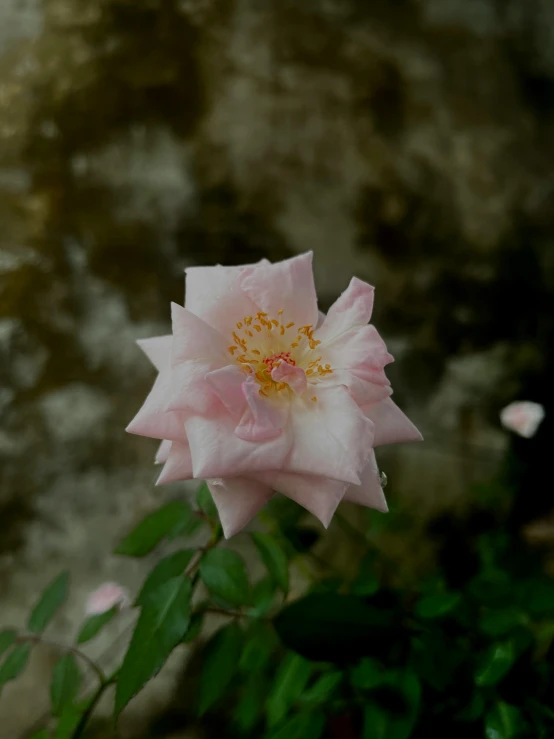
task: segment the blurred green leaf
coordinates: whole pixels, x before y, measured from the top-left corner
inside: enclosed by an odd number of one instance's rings
[[[356,665],[349,672],[351,682],[355,687],[361,690],[368,690],[374,688],[383,681],[385,675],[384,670],[381,664],[374,660],[369,658],[364,658]]]
[[[418,601],[415,610],[416,615],[424,619],[433,619],[442,617],[454,610],[461,600],[461,593],[448,593],[444,592],[425,596]]]
[[[82,714],[73,706],[66,706],[59,717],[57,727],[56,725],[55,739],[73,739],[74,735],[74,732],[78,725]]]
[[[325,729],[326,720],[324,714],[319,713],[311,713],[301,714],[294,716],[270,733],[268,739],[320,739]]]
[[[84,623],[81,628],[77,638],[77,644],[85,643],[95,637],[102,629],[106,625],[115,617],[119,610],[118,606],[115,606],[103,613],[90,616]]]
[[[218,512],[207,483],[203,481],[198,490],[196,496],[196,504],[201,511],[209,517],[217,521],[218,521]]]
[[[249,675],[247,680],[241,691],[234,713],[234,722],[241,732],[247,734],[251,732],[262,716],[267,695],[269,691],[269,687],[267,677],[257,672]]]
[[[250,590],[245,565],[240,556],[234,552],[226,549],[212,549],[205,554],[200,563],[200,576],[211,595],[219,601],[226,605],[239,607],[250,603]]]
[[[115,554],[136,557],[142,557],[150,553],[159,543],[165,537],[181,529],[188,524],[194,515],[190,507],[183,501],[171,501],[152,513],[146,516],[124,539],[115,550]]]
[[[417,675],[411,670],[407,669],[402,671],[389,671],[383,684],[387,686],[391,694],[395,693],[402,697],[403,704],[401,709],[395,706],[387,708],[383,693],[381,693],[375,703],[367,706],[364,711],[364,718],[363,739],[408,739],[411,735],[418,716],[421,697],[421,688]]]
[[[357,575],[351,586],[350,591],[353,595],[362,596],[370,596],[378,591],[380,584],[375,572],[375,555],[371,552],[365,556],[360,564]]]
[[[515,608],[498,609],[491,610],[482,617],[479,623],[480,630],[485,634],[492,637],[496,637],[505,636],[519,626],[526,624],[527,620],[526,616],[522,612]]]
[[[28,662],[31,650],[31,646],[28,642],[12,648],[0,666],[0,690],[6,683],[16,679],[22,673]]]
[[[282,590],[287,594],[289,587],[289,580],[288,563],[285,554],[275,539],[267,534],[254,531],[251,535],[255,545],[269,573]]]
[[[174,552],[161,560],[148,575],[135,601],[135,605],[143,605],[150,596],[159,586],[168,581],[183,574],[186,568],[194,555],[195,551],[191,549],[187,549]]]
[[[27,626],[30,632],[38,634],[42,633],[54,616],[56,612],[61,606],[67,598],[69,587],[69,573],[63,572],[52,581],[43,592],[39,600],[33,609],[29,618]]]
[[[199,610],[192,614],[189,625],[182,640],[183,643],[189,643],[195,640],[200,634],[202,629],[204,617],[205,613],[204,610]]]
[[[30,735],[29,739],[48,739],[51,735],[47,729],[42,729]]]
[[[320,533],[312,528],[306,526],[293,525],[289,526],[283,526],[282,532],[295,552],[305,553],[311,549],[321,537]]]
[[[249,631],[246,637],[246,642],[243,646],[240,658],[239,666],[240,670],[248,674],[261,671],[268,663],[275,648],[276,640],[274,633],[266,624],[259,622],[254,622]]]
[[[233,622],[218,631],[207,645],[205,649],[200,680],[200,690],[198,710],[200,716],[204,714],[207,710],[221,698],[232,679],[237,669],[242,648],[243,640],[243,632],[237,624]]]
[[[512,666],[516,658],[516,654],[512,642],[510,641],[504,643],[495,645],[488,650],[475,674],[475,681],[477,685],[481,687],[494,685],[498,682],[505,676]]]
[[[50,689],[52,707],[54,716],[59,715],[66,705],[71,705],[78,694],[80,688],[82,677],[80,670],[73,655],[69,653],[60,658],[54,667]]]
[[[475,692],[469,705],[460,712],[456,717],[458,720],[472,722],[481,717],[485,709],[485,701],[481,692]]]
[[[331,671],[320,676],[315,683],[302,694],[301,698],[302,704],[312,704],[314,705],[327,703],[332,697],[335,692],[340,685],[344,676],[342,672],[335,671]]]
[[[283,720],[294,703],[301,695],[308,681],[312,671],[312,664],[296,654],[289,653],[285,657],[277,672],[267,704],[267,718],[269,728],[273,727]]]
[[[521,731],[523,724],[522,715],[519,709],[513,706],[503,702],[498,702],[491,712],[489,712],[485,718],[485,733],[486,739],[510,739],[518,735]]]
[[[378,656],[397,642],[399,634],[393,613],[389,611],[370,607],[357,597],[335,593],[314,593],[298,600],[283,609],[274,620],[276,630],[284,644],[308,659],[332,662],[356,661],[363,656]]]
[[[248,609],[248,614],[255,617],[259,617],[265,615],[271,608],[275,600],[277,592],[277,586],[273,578],[269,576],[253,584],[252,591],[252,598],[253,606]]]
[[[537,616],[544,616],[548,614],[554,613],[554,582],[542,581],[534,581],[525,584],[523,591],[523,601],[522,606],[531,614]]]
[[[190,622],[190,604],[192,587],[189,579],[182,575],[161,585],[151,593],[144,603],[129,646],[118,674],[115,701],[115,713],[117,717],[133,696],[141,690],[145,683],[158,673],[175,647],[182,641]]]
[[[0,659],[5,652],[6,652],[8,648],[12,646],[16,640],[17,636],[16,630],[12,629],[3,629],[0,633]]]

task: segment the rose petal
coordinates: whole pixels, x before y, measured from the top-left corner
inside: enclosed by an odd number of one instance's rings
[[[280,436],[288,416],[288,405],[273,401],[260,395],[260,388],[257,382],[250,376],[242,384],[242,392],[247,403],[247,407],[242,418],[235,430],[235,434],[241,439],[252,442],[266,441]]]
[[[226,351],[227,343],[225,338],[204,321],[189,311],[172,302],[172,323],[173,337],[171,357],[171,364],[174,366],[186,361],[203,361],[207,363],[226,364],[229,360],[229,356]]]
[[[405,442],[420,441],[424,439],[421,434],[415,426],[392,400],[388,398],[374,405],[363,409],[368,418],[374,423],[375,428],[373,446],[375,447],[387,444],[391,444]]]
[[[171,360],[171,354],[173,337],[170,335],[137,340],[137,344],[146,355],[157,370],[160,372],[165,369],[169,369]]]
[[[330,308],[324,321],[318,330],[315,338],[324,341],[334,338],[351,328],[363,326],[369,323],[373,309],[374,293],[374,288],[365,282],[353,277],[348,287]]]
[[[272,497],[273,491],[270,487],[258,481],[242,477],[207,480],[208,486],[212,495],[214,502],[218,509],[220,520],[225,537],[230,538],[244,527]]]
[[[307,379],[305,370],[299,367],[292,365],[285,361],[281,361],[271,372],[272,379],[276,382],[285,382],[296,394],[301,395],[307,390]]]
[[[167,401],[170,393],[171,381],[171,375],[169,371],[161,371],[143,405],[126,429],[127,432],[152,438],[178,440],[184,438],[184,431],[181,413],[166,411]]]
[[[320,520],[324,527],[327,528],[338,505],[342,499],[348,487],[348,483],[319,476],[288,473],[277,471],[262,473],[256,473],[255,478],[265,483],[280,493],[288,497],[309,511]]]
[[[157,481],[156,485],[164,484],[180,480],[188,480],[193,478],[192,467],[192,459],[188,442],[181,442],[173,441],[167,460]]]
[[[238,420],[243,416],[247,402],[242,387],[245,380],[245,373],[236,365],[228,365],[219,369],[209,372],[206,376],[206,380],[217,396],[234,418]]]
[[[155,458],[155,463],[158,464],[164,463],[166,462],[170,452],[172,441],[170,440],[165,440],[161,442],[161,443],[156,453]],[[183,435],[184,433],[184,425],[183,427]]]
[[[534,436],[545,416],[545,411],[543,405],[530,401],[516,401],[505,407],[501,412],[500,419],[503,426],[525,438],[530,438]]]
[[[347,489],[344,496],[344,500],[384,512],[388,512],[388,508],[384,493],[381,486],[378,467],[373,451],[361,475],[361,483],[358,485],[350,485]]]
[[[130,606],[130,599],[128,591],[117,583],[107,582],[102,585],[88,596],[85,607],[85,614],[88,616],[99,615],[108,611],[115,606],[122,608]]]
[[[243,291],[260,309],[272,317],[276,317],[281,309],[284,309],[287,321],[291,320],[300,325],[311,325],[315,327],[318,320],[317,297],[315,289],[312,266],[312,251],[274,264],[267,263],[245,268],[242,273],[240,283]]]

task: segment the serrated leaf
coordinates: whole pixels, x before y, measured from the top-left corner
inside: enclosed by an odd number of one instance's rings
[[[198,490],[196,496],[196,503],[199,509],[210,518],[218,520],[218,513],[217,508],[213,500],[211,493],[207,484],[203,481]]]
[[[102,629],[106,625],[115,617],[119,610],[118,606],[114,606],[106,612],[88,617],[81,628],[77,638],[77,644],[82,644],[87,642],[94,638]]]
[[[425,596],[418,601],[415,610],[416,615],[424,619],[433,619],[442,617],[454,610],[461,600],[461,593],[437,593],[431,595]]]
[[[8,682],[16,679],[24,670],[28,662],[31,650],[31,646],[28,642],[12,648],[0,666],[0,689]]]
[[[212,549],[205,554],[201,561],[199,570],[201,579],[212,596],[222,603],[231,606],[239,606],[248,605],[250,601],[250,590],[245,565],[240,556],[234,552],[226,549]]]
[[[38,634],[42,633],[54,616],[56,612],[67,599],[69,588],[69,572],[63,572],[58,576],[46,587],[30,615],[27,626],[30,632]]]
[[[135,602],[136,605],[142,605],[148,598],[155,589],[164,583],[184,573],[186,568],[194,555],[194,550],[188,549],[177,551],[162,559],[154,568],[147,577]]]
[[[495,685],[505,676],[512,666],[516,658],[516,653],[512,642],[509,641],[504,643],[493,646],[485,655],[475,675],[475,682],[480,687]]]
[[[288,720],[282,725],[278,727],[269,735],[269,739],[320,739],[325,729],[326,720],[324,714],[319,713],[309,713],[297,715]]]
[[[190,620],[190,604],[192,589],[190,580],[183,575],[160,585],[144,603],[129,646],[118,674],[115,701],[115,715],[118,716],[130,700],[141,690],[145,683],[158,673],[175,647],[181,642],[187,630]]]
[[[519,736],[522,728],[523,721],[521,711],[515,707],[503,702],[498,702],[492,711],[487,714],[485,718],[485,733],[486,739],[511,739],[512,737]]]
[[[278,670],[268,702],[267,711],[268,727],[273,727],[285,718],[289,710],[302,693],[308,681],[312,671],[311,663],[296,654],[288,653],[284,659]]]
[[[208,644],[205,651],[200,681],[199,704],[199,716],[203,715],[207,710],[219,700],[236,672],[241,652],[243,640],[243,632],[236,623],[232,622],[218,631]]]
[[[52,706],[54,715],[59,715],[66,706],[71,706],[79,691],[82,679],[81,673],[74,656],[68,653],[59,660],[54,667],[53,672],[50,690]]]
[[[128,534],[115,550],[115,554],[136,557],[142,557],[150,553],[164,537],[169,536],[186,526],[193,516],[191,509],[184,501],[171,501],[147,516]]]
[[[16,630],[12,629],[3,629],[0,633],[0,659],[6,651],[15,643],[17,636]]]
[[[285,645],[308,659],[331,662],[340,662],[356,661],[363,656],[380,656],[399,642],[399,632],[395,620],[395,613],[387,610],[371,607],[358,597],[334,593],[314,593],[298,600],[283,609],[274,620],[274,625],[278,634]]]
[[[289,588],[289,575],[287,557],[275,539],[266,533],[255,532],[251,534],[254,543],[269,573],[283,592],[287,593]]]

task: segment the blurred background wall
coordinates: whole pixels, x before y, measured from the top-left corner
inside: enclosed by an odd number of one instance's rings
[[[397,400],[423,429],[427,443],[380,456],[389,477],[388,497],[425,526],[446,511],[464,514],[466,485],[493,473],[508,442],[498,427],[498,410],[519,396],[549,404],[554,316],[554,4],[548,0],[91,0],[2,0],[0,4],[0,614],[3,622],[21,623],[39,588],[63,567],[70,567],[74,579],[73,616],[79,619],[85,594],[106,578],[139,584],[143,571],[108,554],[123,532],[154,503],[179,491],[154,489],[153,441],[127,437],[123,429],[142,401],[153,374],[133,340],[169,330],[169,301],[183,301],[183,270],[188,264],[241,263],[313,250],[321,306],[325,309],[355,274],[377,286],[375,322],[397,360],[389,371]],[[538,537],[549,541],[549,497],[543,484],[551,425],[548,419],[522,475],[518,523],[542,522]],[[45,655],[14,700],[0,705],[0,736],[13,739],[29,719],[27,699],[49,665]],[[74,626],[71,613],[56,626],[61,635]],[[411,567],[425,567],[424,547],[421,556],[411,553]]]

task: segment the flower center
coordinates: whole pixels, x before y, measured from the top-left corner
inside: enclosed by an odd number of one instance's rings
[[[285,310],[278,310],[278,318],[272,318],[266,313],[260,312],[255,316],[247,316],[236,324],[236,329],[233,333],[234,343],[227,348],[245,373],[253,375],[260,385],[260,393],[267,395],[271,392],[281,392],[289,387],[287,383],[274,381],[270,373],[283,362],[295,367],[303,369],[310,384],[333,372],[329,364],[320,365],[321,357],[314,357],[317,346],[321,343],[313,337],[314,330],[312,324],[296,328],[294,322],[284,323],[282,316]]]

